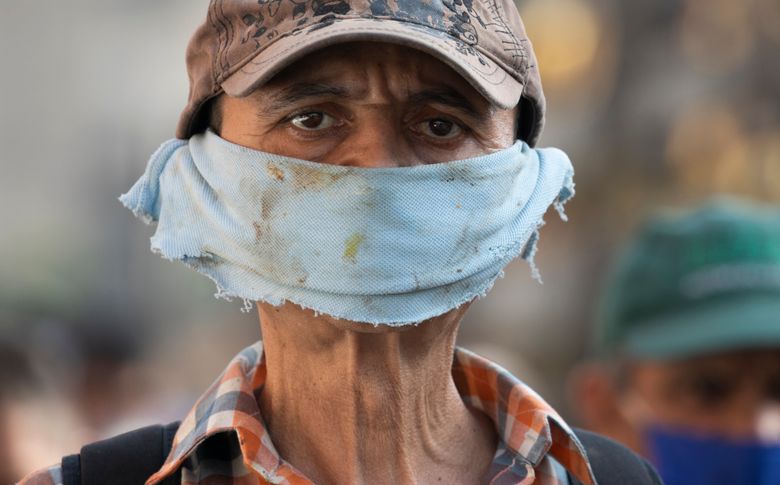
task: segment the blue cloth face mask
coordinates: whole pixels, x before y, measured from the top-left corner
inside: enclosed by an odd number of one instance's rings
[[[780,443],[763,443],[756,441],[732,441],[716,436],[698,436],[689,431],[673,430],[657,427],[651,427],[645,433],[650,445],[653,461],[664,481],[668,485],[780,485]]]
[[[288,301],[338,318],[373,324],[399,325],[417,323],[446,312],[486,293],[516,255],[532,260],[543,215],[552,203],[558,207],[573,194],[572,167],[566,155],[556,149],[536,150],[521,142],[505,150],[470,159],[436,164],[394,168],[358,168],[315,163],[252,150],[230,143],[209,131],[186,140],[170,140],[153,155],[142,178],[120,200],[146,222],[158,222],[151,249],[169,260],[178,260],[213,279],[218,286],[218,296],[243,298],[245,302],[262,301],[275,305]]]

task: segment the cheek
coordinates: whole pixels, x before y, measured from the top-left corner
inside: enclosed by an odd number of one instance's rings
[[[636,395],[640,401],[633,404],[640,407],[647,421],[657,424],[673,426],[684,424],[691,419],[690,403],[683,402],[680,395],[670,389],[669,380],[671,371],[654,364],[645,364],[635,369],[631,376],[632,394]]]
[[[302,142],[284,133],[285,130],[276,130],[263,136],[253,148],[265,152],[292,158],[322,163],[325,156],[332,152],[335,142],[328,140]]]
[[[707,433],[715,432],[720,434],[735,435],[743,432],[744,427],[740,422],[739,417],[744,414],[739,403],[730,401],[720,406],[709,406],[698,401],[693,393],[674,387],[670,383],[672,378],[671,371],[657,369],[648,369],[643,372],[636,373],[633,383],[635,388],[644,401],[643,408],[648,413],[646,417],[649,422],[658,425],[697,430]]]
[[[327,147],[318,148],[316,144],[305,144],[291,142],[290,136],[286,134],[286,130],[264,124],[255,120],[247,119],[241,116],[227,116],[223,122],[221,137],[229,142],[255,150],[266,152],[288,157],[304,159],[315,159],[318,153],[326,151]]]
[[[422,164],[430,164],[441,163],[478,157],[498,150],[498,148],[492,148],[472,138],[468,138],[451,146],[442,148],[423,143],[412,143],[412,148],[414,152],[416,160],[420,160]]]

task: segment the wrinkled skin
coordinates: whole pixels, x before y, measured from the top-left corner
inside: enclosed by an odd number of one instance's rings
[[[263,151],[329,164],[365,167],[392,167],[451,161],[490,153],[512,145],[515,131],[515,110],[495,109],[461,77],[441,62],[423,53],[392,45],[361,43],[336,46],[311,55],[299,61],[246,98],[222,97],[222,136],[235,143]]]
[[[315,482],[322,484],[351,483],[392,484],[415,483],[479,484],[492,460],[498,438],[489,420],[465,407],[456,390],[450,371],[458,326],[468,304],[410,328],[395,328],[344,321],[313,313],[289,303],[278,307],[258,303],[269,377],[258,401],[279,454]],[[220,134],[224,139],[250,148],[321,163],[361,167],[394,167],[443,162],[484,155],[513,145],[517,111],[494,108],[454,71],[434,58],[417,51],[387,44],[358,43],[333,46],[300,60],[246,98],[220,97],[217,108],[221,115]]]

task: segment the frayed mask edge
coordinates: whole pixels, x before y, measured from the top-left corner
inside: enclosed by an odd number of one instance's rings
[[[118,200],[138,218],[149,226],[158,220],[159,215],[155,207],[159,196],[159,178],[166,166],[173,157],[174,152],[188,145],[188,140],[171,139],[165,142],[154,152],[150,158],[144,173],[136,182],[127,193],[121,195]]]
[[[546,223],[543,217],[542,217],[535,228],[525,245],[520,257],[524,260],[528,262],[532,276],[539,284],[543,284],[541,272],[535,262],[535,257],[538,251],[538,246],[541,235],[541,229]],[[568,218],[565,212],[565,204],[573,198],[575,194],[575,185],[573,181],[573,171],[569,171],[565,178],[563,186],[557,198],[552,204],[562,221],[567,222]]]

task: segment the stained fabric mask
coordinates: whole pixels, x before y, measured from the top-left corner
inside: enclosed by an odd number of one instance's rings
[[[521,255],[532,262],[543,214],[552,203],[558,207],[573,195],[573,169],[565,153],[554,149],[533,150],[522,141],[505,150],[466,160],[399,168],[358,168],[315,163],[252,150],[230,143],[209,131],[186,140],[168,140],[151,158],[144,174],[120,200],[145,222],[158,222],[151,249],[167,259],[180,261],[216,281],[219,296],[243,298],[245,302],[262,301],[275,305],[288,301],[335,317],[373,324],[404,325],[435,317],[486,293],[514,257]]]
[[[739,441],[729,440],[716,436],[698,436],[686,430],[677,430],[655,427],[645,433],[649,441],[654,462],[666,485],[780,485],[780,443],[764,443],[756,441]]]

